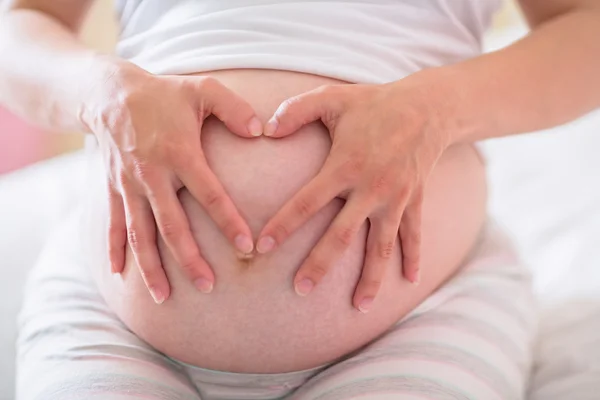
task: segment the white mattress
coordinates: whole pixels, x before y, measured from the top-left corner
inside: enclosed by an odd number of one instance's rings
[[[600,399],[600,112],[573,123],[547,132],[490,141],[482,144],[487,157],[490,182],[490,212],[514,237],[523,257],[532,268],[536,292],[540,301],[541,326],[530,400]],[[82,186],[83,159],[80,154],[60,159],[0,179],[0,274],[0,294],[4,300],[0,304],[0,400],[12,399],[14,321],[24,275],[33,262],[43,240],[50,228],[77,200],[77,189]],[[514,30],[487,43],[492,49],[522,34],[523,30]],[[36,220],[43,222],[36,228]]]

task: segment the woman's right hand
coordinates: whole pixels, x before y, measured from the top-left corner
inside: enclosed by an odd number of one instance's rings
[[[212,114],[218,118],[235,134],[245,137],[262,135],[262,125],[249,104],[213,78],[193,76],[155,76],[126,61],[112,61],[105,79],[92,85],[87,101],[80,113],[82,120],[97,137],[109,177],[109,214],[108,247],[113,274],[122,272],[125,261],[125,248],[128,241],[144,281],[155,302],[159,304],[169,297],[170,288],[157,248],[156,227],[174,258],[197,288],[204,293],[212,292],[215,275],[203,258],[192,235],[188,221],[177,196],[177,191],[185,186],[206,210],[238,252],[249,253],[253,251],[253,241],[250,229],[217,179],[208,166],[201,145],[201,127],[205,118]]]

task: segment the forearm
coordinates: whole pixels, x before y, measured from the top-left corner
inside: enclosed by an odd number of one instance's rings
[[[567,122],[583,115],[600,106],[600,7],[592,11],[588,9],[570,12],[552,19],[541,25],[525,38],[501,50],[450,66],[423,72],[435,75],[443,97],[437,103],[441,126],[449,133],[451,142],[466,142],[545,129]]]
[[[0,16],[0,94],[0,103],[18,115],[33,123],[51,128],[84,131],[86,127],[81,118],[85,96],[91,89],[107,72],[104,68],[102,58],[77,40],[75,34],[53,18],[40,12],[29,10],[15,10]]]

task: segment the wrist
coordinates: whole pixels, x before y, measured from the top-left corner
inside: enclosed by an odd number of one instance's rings
[[[469,101],[467,88],[469,84],[460,68],[453,66],[445,66],[422,70],[410,76],[405,80],[411,80],[410,84],[418,94],[414,95],[427,117],[428,128],[436,134],[446,147],[459,143],[468,142],[477,130],[477,121],[472,117],[478,114],[477,105]]]
[[[80,85],[79,98],[77,114],[80,124],[89,132],[95,134],[101,131],[100,126],[104,125],[109,121],[115,121],[115,114],[122,109],[132,82],[141,77],[151,76],[148,72],[127,61],[105,54],[94,53],[89,55],[88,64]]]
[[[109,75],[110,67],[110,63],[107,56],[91,50],[82,55],[78,55],[80,58],[80,74],[74,79],[74,83],[76,90],[76,116],[79,124],[86,133],[93,133],[93,128],[97,113],[96,112],[97,101],[96,100],[96,93]]]

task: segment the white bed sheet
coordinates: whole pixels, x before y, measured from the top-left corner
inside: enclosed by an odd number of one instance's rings
[[[548,400],[579,399],[600,399],[600,113],[595,113],[574,123],[548,131],[519,137],[499,139],[483,143],[488,165],[490,188],[490,213],[510,231],[522,257],[533,270],[534,285],[540,304],[540,331],[531,399]]]
[[[535,289],[540,303],[540,332],[536,352],[536,360],[530,395],[530,400],[600,399],[600,112],[596,112],[573,123],[547,131],[524,136],[494,140],[483,143],[488,162],[488,172],[491,194],[489,208],[492,215],[509,229],[523,258],[532,269]],[[502,47],[524,35],[526,31],[523,25],[489,36],[485,47],[490,50]]]

